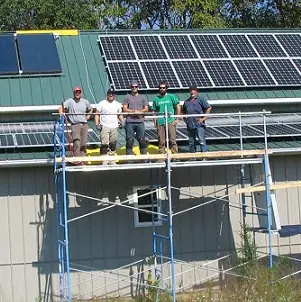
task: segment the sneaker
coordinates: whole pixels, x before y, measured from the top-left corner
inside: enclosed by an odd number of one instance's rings
[[[116,165],[118,164],[114,161],[110,161],[109,160],[108,165]]]
[[[196,158],[191,158],[187,161],[191,162],[192,161],[196,161]]]
[[[103,165],[108,165],[110,161],[106,160],[104,160],[102,164]]]
[[[77,166],[82,166],[85,164],[81,161],[76,162],[72,163]]]
[[[202,161],[207,161],[207,158],[203,158]]]

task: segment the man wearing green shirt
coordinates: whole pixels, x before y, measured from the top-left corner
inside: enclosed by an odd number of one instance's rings
[[[168,85],[166,81],[160,83],[159,88],[159,95],[155,98],[151,108],[153,111],[161,115],[165,115],[165,106],[167,106],[167,111],[169,115],[181,115],[181,109],[178,98],[174,94],[167,93]],[[165,143],[166,139],[165,132],[165,118],[163,117],[154,120],[154,124],[157,129],[158,136],[159,142],[159,153],[166,153]],[[178,153],[178,147],[176,141],[176,127],[178,122],[178,118],[168,117],[168,130],[170,145],[172,153]]]

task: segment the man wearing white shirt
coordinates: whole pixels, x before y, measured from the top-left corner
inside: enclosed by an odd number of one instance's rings
[[[118,130],[119,126],[124,124],[124,120],[123,116],[117,114],[122,112],[122,108],[120,103],[116,101],[115,92],[114,88],[107,91],[107,98],[99,103],[96,108],[96,112],[95,119],[96,126],[100,131],[100,138],[101,142],[100,153],[101,155],[105,155],[109,152],[110,155],[113,155],[116,149]],[[109,162],[113,164],[115,162]]]

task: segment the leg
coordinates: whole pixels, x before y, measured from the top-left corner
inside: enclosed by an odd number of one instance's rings
[[[81,142],[80,151],[80,155],[82,156],[86,156],[86,148],[88,141],[88,131],[89,127],[88,124],[85,124],[81,126],[81,137],[80,144]]]
[[[208,149],[207,148],[205,136],[205,127],[201,126],[196,128],[196,134],[198,137],[199,142],[200,146],[201,152],[207,152]]]
[[[168,130],[170,145],[172,153],[178,153],[178,148],[176,140],[176,126],[175,126],[171,123],[169,123],[168,126]]]
[[[158,137],[159,147],[159,153],[165,153],[165,126],[163,125],[158,125],[157,128]]]
[[[133,153],[134,135],[134,123],[126,123],[125,132],[126,130],[126,154],[128,155],[132,155]]]
[[[143,154],[147,154],[147,149],[146,151],[147,145],[147,144],[145,140],[145,126],[143,122],[141,122],[136,124],[136,137],[139,143],[140,153]]]
[[[110,129],[109,147],[110,151],[109,154],[114,156],[116,150],[117,140],[118,132],[117,128],[112,128],[114,129]],[[108,164],[112,165],[117,163],[113,160],[108,163]]]
[[[196,139],[195,137],[196,133],[195,129],[187,129],[189,141],[189,148],[191,153],[195,153],[196,151]]]
[[[109,133],[110,129],[106,127],[103,127],[100,133],[101,146],[100,149],[100,154],[103,155],[107,154],[108,150],[109,142]]]
[[[72,133],[73,149],[73,156],[80,156],[81,142],[80,143],[81,135],[81,126],[80,124],[76,124],[71,126]]]

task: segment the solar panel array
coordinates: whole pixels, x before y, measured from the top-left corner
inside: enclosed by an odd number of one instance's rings
[[[210,117],[207,119],[206,136],[207,140],[211,140],[240,139],[240,132],[242,129],[242,137],[245,139],[257,139],[264,138],[264,131],[263,118],[259,117],[249,117],[246,116],[242,117],[241,128],[240,125],[239,117]],[[301,115],[295,114],[275,114],[267,116],[266,127],[267,137],[272,138],[297,137],[301,137]],[[156,130],[153,127],[153,123],[149,121],[146,125],[146,139],[150,142],[157,142],[158,139]],[[188,135],[185,123],[182,121],[177,128],[177,132],[176,133],[178,141],[188,141]]]
[[[301,34],[295,33],[237,33],[233,34],[175,34],[129,35],[99,35],[99,41],[103,57],[107,65],[111,81],[116,90],[128,90],[132,80],[137,80],[141,83],[141,87],[148,90],[157,89],[159,82],[165,80],[169,83],[169,88],[180,89],[186,89],[191,85],[196,85],[200,88],[216,88],[290,86],[301,86]]]
[[[14,34],[0,34],[0,75],[38,74],[57,74],[62,73],[62,70],[56,46],[53,34],[28,34],[15,36]]]
[[[31,123],[6,123],[0,124],[0,149],[23,148],[27,148],[32,147],[36,148],[45,147],[53,147],[53,133],[54,127],[52,122],[33,122]],[[99,134],[92,129],[89,129],[88,134],[88,145],[96,144],[100,144]],[[67,145],[68,143],[68,136],[65,129],[65,139],[64,144]],[[59,145],[60,141],[59,137],[57,134],[56,141]]]
[[[30,123],[4,123],[0,124],[0,149],[25,148],[53,147],[53,122],[32,122]],[[271,138],[294,137],[301,137],[301,115],[297,114],[274,114],[268,116],[266,121],[267,125],[267,136]],[[209,117],[207,120],[207,127],[206,136],[208,140],[215,140],[236,139],[240,139],[240,125],[238,117]],[[242,130],[243,138],[247,139],[260,138],[264,138],[264,132],[263,119],[259,117],[245,117],[242,117]],[[157,133],[152,121],[146,121],[146,139],[150,142],[157,142],[158,138]],[[177,128],[177,141],[188,141],[188,134],[185,124],[182,120]],[[99,132],[89,129],[88,136],[88,145],[96,145],[100,144]],[[65,129],[65,139],[64,144],[68,146],[68,136]],[[61,143],[58,134],[56,138],[57,143]]]

